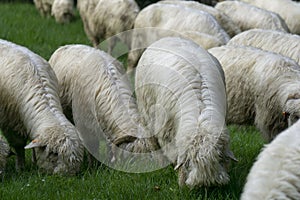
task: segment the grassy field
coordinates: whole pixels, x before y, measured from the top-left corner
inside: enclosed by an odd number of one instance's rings
[[[179,188],[177,182],[177,175],[174,171],[171,166],[160,170],[149,173],[138,174],[126,173],[114,170],[104,166],[89,168],[84,164],[82,168],[81,173],[73,177],[66,177],[46,175],[39,172],[37,168],[30,163],[30,153],[27,154],[27,160],[25,172],[17,173],[14,168],[14,157],[9,158],[6,174],[0,186],[0,200],[11,199],[92,199],[218,199],[222,200],[227,199],[238,199],[241,193],[248,172],[256,157],[263,145],[263,141],[260,135],[254,127],[248,126],[229,126],[229,127],[231,138],[231,147],[239,162],[232,164],[230,171],[231,182],[227,185],[222,187],[191,189],[185,188]],[[45,19],[41,18],[39,14],[32,4],[18,3],[0,3],[0,38],[8,40],[25,46],[45,58],[48,59],[57,48],[62,45],[74,43],[90,44],[83,30],[83,26],[78,13],[75,20],[71,24],[65,25],[58,25],[53,18]]]

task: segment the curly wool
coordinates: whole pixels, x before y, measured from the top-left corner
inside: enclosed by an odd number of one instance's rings
[[[270,1],[252,0],[240,0],[242,1],[261,8],[264,9],[271,11],[280,15],[287,25],[291,33],[300,35],[300,5],[298,2],[294,2],[290,0],[274,0]]]
[[[25,160],[24,147],[28,138],[40,146],[36,148],[37,154],[37,162],[40,167],[51,173],[59,173],[74,174],[79,170],[83,155],[83,146],[78,136],[79,134],[77,130],[66,118],[63,114],[61,105],[59,100],[57,79],[54,72],[46,61],[26,48],[4,40],[0,40],[0,61],[1,59],[0,88],[0,127],[9,143],[15,150],[17,155],[17,167],[23,169]],[[70,156],[75,159],[69,160]]]
[[[286,117],[281,113],[286,112],[291,114],[290,118],[300,116],[300,101],[299,97],[300,83],[300,66],[292,59],[274,53],[261,50],[256,48],[243,46],[224,46],[210,49],[209,52],[215,56],[220,62],[224,70],[226,79],[228,109],[227,122],[241,124],[255,124],[262,133],[266,140],[270,141],[279,133],[289,126]]]
[[[218,3],[215,7],[215,8],[224,13],[232,19],[234,23],[238,25],[241,30],[243,31],[255,28],[268,29],[281,31],[285,32],[289,32],[289,29],[284,20],[277,14],[267,10],[259,8],[255,6],[245,3],[238,1],[226,1]]]
[[[150,127],[165,155],[179,169],[179,184],[193,187],[217,185],[222,185],[228,183],[229,179],[225,166],[229,159],[227,160],[229,153],[229,136],[225,126],[226,102],[224,75],[220,65],[216,59],[199,46],[192,41],[175,37],[166,37],[154,43],[146,49],[141,58],[137,67],[135,83],[135,88],[139,110],[142,114],[143,120]]]
[[[258,157],[257,160],[252,167],[248,175],[247,180],[242,193],[241,200],[251,200],[255,199],[259,200],[272,199],[300,199],[300,173],[299,169],[300,163],[300,134],[299,136],[300,121],[299,121],[277,136],[270,144],[266,145]]]
[[[222,44],[226,44],[230,38],[213,16],[206,12],[177,5],[167,4],[158,3],[152,4],[141,10],[136,19],[134,25],[135,30],[132,37],[136,39],[132,41],[131,50],[128,55],[128,64],[127,71],[132,70],[136,65],[145,48],[161,38],[168,36],[173,36],[187,38],[199,42],[199,46],[204,46],[207,37],[204,37],[204,41],[195,34],[189,34],[185,35],[185,32],[197,32],[206,34],[215,37]],[[190,38],[191,36],[195,36],[195,38]]]
[[[293,34],[286,33],[279,31],[268,30],[258,29],[252,29],[239,34],[232,38],[228,43],[228,45],[239,45],[252,46],[263,50],[270,51],[292,58],[300,64],[300,36]]]

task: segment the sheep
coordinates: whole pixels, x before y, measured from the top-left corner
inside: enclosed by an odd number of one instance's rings
[[[258,29],[253,29],[244,32],[236,36],[229,41],[227,45],[242,45],[251,46],[262,49],[267,51],[271,51],[289,57],[293,59],[300,65],[300,36],[293,34],[286,33],[278,31]]]
[[[69,23],[74,16],[74,0],[33,0],[34,3],[36,8],[40,12],[41,16],[46,17],[54,16],[57,23]]]
[[[229,179],[226,168],[232,153],[229,149],[229,136],[225,125],[226,105],[226,98],[224,76],[222,69],[218,61],[205,50],[195,43],[190,40],[178,37],[165,37],[155,42],[146,49],[141,57],[136,70],[135,84],[135,89],[139,112],[142,113],[143,123],[151,123],[147,126],[152,127],[151,131],[155,136],[166,157],[175,165],[175,169],[179,171],[179,185],[193,187],[203,186],[222,185],[228,183]]]
[[[255,28],[268,29],[277,30],[285,32],[289,32],[289,30],[285,22],[278,14],[253,6],[249,4],[237,1],[226,1],[218,3],[218,4],[214,7],[229,16],[240,28],[243,31]]]
[[[274,0],[270,1],[252,0],[240,0],[242,1],[261,8],[277,13],[281,16],[281,17],[286,23],[291,33],[300,35],[300,5],[298,2],[294,2],[290,0]]]
[[[74,174],[79,171],[83,156],[83,146],[79,136],[78,130],[69,122],[63,114],[61,105],[59,100],[57,79],[48,62],[25,47],[13,43],[5,40],[0,40],[0,128],[7,141],[14,150],[17,156],[16,163],[17,170],[24,169],[25,157],[24,150],[34,148],[37,158],[37,163],[40,169],[48,173],[65,174]],[[27,140],[31,140],[30,144],[26,145]]]
[[[116,146],[131,152],[149,152],[156,149],[156,144],[154,139],[150,138],[146,138],[148,135],[146,127],[141,127],[139,121],[140,119],[135,100],[132,96],[133,94],[130,83],[126,75],[122,64],[118,61],[108,54],[98,49],[84,45],[76,44],[59,47],[50,57],[49,62],[57,75],[60,89],[60,97],[65,114],[74,120],[75,126],[79,129],[87,149],[98,160],[104,162],[109,165],[111,165],[110,161],[114,161],[118,159],[119,153],[114,152]],[[112,148],[109,157],[105,155],[100,155],[98,147],[103,137]]]
[[[133,38],[136,38],[132,42],[131,46],[131,50],[128,54],[128,62],[127,71],[129,72],[133,70],[137,63],[140,56],[145,48],[155,41],[163,37],[168,36],[180,36],[186,38],[191,35],[185,35],[185,32],[189,31],[193,31],[207,34],[216,37],[222,44],[226,44],[230,38],[228,35],[218,23],[214,17],[208,13],[194,9],[177,5],[157,3],[155,3],[141,10],[137,17],[135,21],[133,34]],[[195,33],[196,38],[189,38],[195,41],[201,41],[201,46],[206,43],[206,39],[202,40],[198,38]]]
[[[54,1],[55,0],[33,0],[33,1],[35,5],[35,6],[40,13],[43,17],[49,17],[51,14],[52,5]]]
[[[77,5],[78,9],[84,25],[84,29],[86,34],[92,43],[94,47],[98,47],[101,39],[106,39],[111,38],[107,41],[109,42],[107,51],[111,54],[114,47],[116,43],[117,38],[116,34],[129,30],[133,28],[134,21],[140,9],[134,0],[78,0]],[[131,42],[131,34],[123,34],[120,39],[129,47]]]
[[[232,36],[236,35],[241,32],[240,28],[232,21],[232,19],[215,8],[210,6],[193,1],[181,1],[167,0],[165,1],[160,1],[160,3],[169,4],[175,4],[192,8],[201,10],[202,11],[206,12],[214,16],[217,21],[221,26],[227,33],[230,37],[234,37]]]
[[[56,22],[63,24],[70,23],[70,22],[74,17],[74,1],[72,0],[54,0],[51,10],[51,15],[55,17]]]
[[[0,135],[0,176],[3,178],[4,173],[6,164],[7,162],[7,157],[9,156],[10,152],[10,148],[6,140]]]
[[[227,123],[246,124],[255,124],[262,134],[266,141],[270,141],[279,133],[285,129],[290,125],[294,123],[295,119],[300,116],[300,97],[299,93],[300,89],[300,66],[293,60],[278,54],[261,50],[253,47],[237,46],[223,46],[210,49],[209,52],[219,60],[225,73],[227,90],[228,113],[227,118]]]
[[[278,135],[270,144],[266,145],[259,155],[256,161],[252,167],[249,174],[241,196],[241,200],[250,200],[255,199],[259,200],[272,199],[300,199],[300,173],[299,169],[300,163],[300,134],[299,136],[300,120],[292,126]]]

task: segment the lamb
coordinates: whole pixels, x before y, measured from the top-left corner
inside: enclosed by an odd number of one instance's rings
[[[227,45],[239,45],[252,46],[263,50],[270,51],[289,57],[293,59],[300,65],[300,36],[293,34],[286,33],[278,31],[258,29],[253,29],[244,32],[236,36],[229,41]]]
[[[289,32],[289,29],[284,20],[277,14],[257,7],[249,4],[238,1],[225,1],[219,3],[214,7],[222,12],[223,12],[233,20],[240,28],[243,31],[255,28],[267,29],[283,31],[284,32]]]
[[[208,13],[195,9],[184,7],[178,5],[155,3],[141,10],[137,17],[135,21],[133,35],[134,40],[132,41],[131,50],[128,55],[128,64],[127,71],[130,72],[136,65],[144,49],[152,43],[163,37],[170,36],[178,36],[187,38],[191,35],[185,35],[185,33],[191,31],[203,33],[213,36],[219,40],[221,44],[225,44],[229,41],[230,37],[228,35],[218,23],[214,17]],[[189,38],[196,41],[202,41],[202,39],[197,37],[195,33],[196,38]],[[206,40],[205,38],[199,45],[205,44]]]
[[[300,163],[300,134],[299,136],[300,120],[292,126],[278,135],[272,142],[265,147],[259,155],[256,161],[252,167],[249,174],[241,196],[241,200],[250,200],[255,199],[259,200],[268,199],[300,199],[300,173],[299,169]]]
[[[135,89],[139,111],[142,115],[144,123],[150,123],[151,130],[157,139],[159,144],[167,158],[174,164],[179,171],[179,184],[191,187],[221,185],[228,183],[229,179],[226,168],[232,153],[229,149],[229,136],[225,125],[226,105],[226,98],[224,76],[222,69],[218,61],[205,50],[195,43],[190,40],[177,37],[166,37],[155,42],[146,49],[141,57],[136,70]]]
[[[100,39],[107,39],[110,37],[113,37],[108,40],[108,53],[111,53],[115,45],[117,38],[116,34],[129,30],[133,28],[134,21],[139,11],[139,7],[134,0],[78,0],[77,5],[78,9],[84,25],[84,29],[88,37],[91,41],[94,47],[97,47],[100,43]],[[123,34],[120,39],[129,47],[131,42],[131,34]]]
[[[122,64],[107,53],[89,46],[79,45],[68,45],[58,48],[51,56],[49,62],[57,75],[60,89],[60,97],[63,108],[67,116],[74,119],[75,126],[79,129],[86,147],[91,154],[98,160],[104,162],[108,165],[111,165],[110,161],[118,161],[118,157],[123,148],[130,152],[150,152],[156,149],[156,145],[155,140],[148,136],[150,135],[145,127],[140,126],[140,119],[135,100],[132,96],[133,94],[130,83],[126,75]],[[109,156],[99,154],[99,146],[104,137],[104,141],[111,147]],[[113,147],[121,147],[119,149]]]
[[[70,23],[70,22],[74,17],[74,1],[72,0],[54,0],[51,10],[51,15],[55,17],[56,22],[63,24]]]
[[[255,124],[257,128],[261,131],[266,141],[270,141],[278,134],[290,125],[294,123],[296,119],[300,116],[300,66],[292,59],[270,52],[251,47],[239,46],[224,46],[212,48],[208,51],[220,61],[225,73],[227,90],[228,113],[227,118],[227,123],[248,124]]]
[[[24,169],[25,156],[24,149],[34,148],[36,153],[38,166],[43,170],[50,173],[65,174],[74,174],[78,172],[83,158],[83,146],[77,130],[66,118],[63,114],[61,105],[59,100],[57,79],[53,71],[47,62],[42,58],[25,47],[4,40],[0,40],[0,127],[6,139],[17,155],[16,164],[17,169]],[[27,146],[26,144],[27,140],[33,140]]]
[[[240,0],[242,1],[261,8],[277,13],[282,17],[286,23],[291,33],[300,35],[300,5],[298,2],[294,2],[290,0],[274,0],[270,1],[252,0]]]
[[[232,19],[215,8],[214,7],[203,4],[193,1],[181,1],[167,0],[165,1],[161,1],[158,3],[171,4],[175,4],[201,10],[210,14],[214,17],[221,26],[227,33],[230,37],[233,37],[235,35],[236,35],[241,32],[240,28],[232,21]]]

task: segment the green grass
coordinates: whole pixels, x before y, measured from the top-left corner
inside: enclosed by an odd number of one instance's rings
[[[66,177],[46,175],[39,172],[36,166],[33,166],[30,161],[30,152],[27,152],[27,162],[25,171],[20,173],[16,172],[14,168],[14,157],[9,158],[5,177],[0,187],[0,200],[13,199],[78,199],[221,199],[238,199],[241,193],[248,172],[256,157],[263,145],[263,141],[257,130],[251,126],[229,126],[231,137],[231,147],[239,162],[233,163],[230,169],[230,174],[231,180],[229,184],[223,187],[203,188],[191,190],[187,188],[179,188],[177,182],[177,175],[174,171],[171,166],[151,173],[135,174],[117,171],[104,166],[89,169],[85,163],[81,171],[77,176],[71,177]],[[8,40],[25,46],[48,60],[51,55],[59,46],[73,43],[90,44],[83,30],[83,25],[77,12],[75,21],[67,25],[58,25],[53,18],[46,19],[42,18],[32,4],[20,3],[0,3],[0,38]]]

